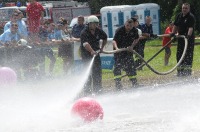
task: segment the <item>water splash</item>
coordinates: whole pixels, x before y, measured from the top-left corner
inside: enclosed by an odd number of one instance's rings
[[[95,96],[95,99],[100,103],[104,110],[105,115],[103,120],[88,124],[84,124],[75,120],[70,115],[71,106],[73,105],[73,98],[82,88],[85,80],[81,78],[87,78],[85,74],[81,74],[78,76],[69,76],[64,79],[57,79],[49,81],[37,82],[34,85],[30,84],[18,84],[17,86],[0,88],[0,131],[5,132],[58,132],[79,131],[83,132],[94,131],[109,131],[120,132],[124,131],[151,132],[196,132],[200,132],[199,122],[200,124],[200,107],[199,103],[200,97],[200,86],[198,80],[196,82],[180,84],[173,84],[168,86],[158,85],[152,89],[151,87],[144,87],[132,90],[116,93],[107,93],[100,96]],[[84,73],[88,73],[88,76],[94,60],[91,60],[90,65]],[[81,81],[76,81],[81,79]]]

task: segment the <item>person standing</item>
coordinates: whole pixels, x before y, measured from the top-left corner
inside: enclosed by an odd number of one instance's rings
[[[145,24],[140,25],[139,28],[141,29],[142,33],[143,39],[140,40],[140,43],[137,47],[136,52],[142,56],[144,59],[144,52],[145,44],[146,42],[149,38],[154,36],[153,33],[152,25],[151,22],[151,18],[150,16],[146,16],[145,20]],[[137,57],[136,60],[136,67],[142,64],[142,60],[141,59]],[[137,70],[142,70],[142,67],[139,69]]]
[[[84,93],[87,94],[93,92],[97,93],[101,92],[102,88],[102,76],[101,61],[100,56],[96,51],[98,50],[103,51],[103,49],[107,42],[107,37],[106,33],[102,30],[98,28],[99,20],[96,16],[92,15],[88,17],[88,26],[82,31],[81,36],[81,47],[80,45],[82,60],[84,64],[88,64],[92,59],[95,54],[95,56],[91,73],[85,85],[84,86]],[[100,40],[102,40],[101,48],[100,46]],[[93,89],[92,87],[93,85]]]
[[[170,56],[171,56],[171,51],[170,46],[171,48],[171,42],[169,45],[168,42],[172,40],[170,39],[172,38],[164,36],[162,40],[162,44],[163,48],[167,43],[168,45],[169,46],[165,47],[165,51],[164,64],[166,67],[168,65]],[[172,31],[173,25],[174,25],[172,21],[171,20],[167,28],[166,29],[164,34],[170,34]]]
[[[22,18],[23,18],[23,13],[21,11],[17,9],[18,10],[14,10],[16,11],[14,12],[18,14],[17,18],[18,28],[18,33],[22,36],[20,37],[27,40],[28,35],[27,26],[25,22]]]
[[[8,66],[14,69],[16,72],[18,76],[18,79],[21,79],[21,71],[20,71],[22,67],[21,68],[21,63],[23,63],[19,57],[21,53],[21,51],[22,50],[18,49],[18,44],[17,42],[21,39],[19,34],[18,33],[18,24],[15,22],[11,22],[10,29],[6,30],[1,36],[0,41],[4,46],[4,47],[8,47],[4,49],[6,49],[6,56],[4,53],[4,56],[6,60],[4,64],[6,66]]]
[[[173,29],[171,34],[169,35],[172,37],[174,37],[176,32],[180,35],[185,35],[188,41],[188,45],[185,57],[184,58],[180,65],[177,68],[177,75],[178,77],[185,76],[190,76],[192,72],[193,53],[194,49],[194,33],[195,19],[194,15],[190,12],[190,4],[188,3],[183,3],[182,5],[182,9],[181,13],[178,14],[175,19]],[[179,61],[183,53],[185,43],[183,38],[178,38],[177,52],[176,55],[177,62]]]
[[[7,22],[4,26],[4,32],[11,28],[11,24],[14,23],[16,23],[18,18],[16,17],[18,17],[18,13],[16,13],[14,12],[11,16],[10,21]]]
[[[50,60],[49,66],[49,70],[48,77],[52,77],[53,73],[53,71],[56,60],[54,53],[51,47],[50,48],[51,41],[49,41],[49,29],[48,31],[49,25],[49,21],[47,20],[45,21],[44,21],[43,25],[41,25],[39,33],[40,42],[43,46],[39,48],[40,50],[41,59],[40,60],[41,64],[39,65],[40,71],[41,76],[45,76],[46,75],[45,70],[45,56],[49,58]]]
[[[134,65],[133,52],[127,51],[122,51],[124,52],[116,53],[114,55],[114,71],[113,69],[115,84],[117,90],[121,90],[122,89],[121,78],[122,78],[121,73],[122,69],[125,70],[126,73],[130,80],[132,84],[132,87],[136,87],[137,83],[136,75],[136,71]],[[133,21],[132,19],[128,19],[123,26],[117,29],[115,35],[114,34],[113,45],[114,49],[117,50],[120,48],[125,48],[129,47],[132,51],[133,49],[133,48],[138,42],[139,38],[138,31],[133,25]]]
[[[84,17],[82,16],[78,16],[77,22],[78,23],[74,25],[72,29],[72,33],[70,34],[72,34],[72,38],[77,41],[80,41],[80,36],[81,32],[85,27],[84,21]]]
[[[30,39],[31,39],[33,43],[38,43],[39,39],[39,36],[38,38],[40,24],[44,23],[43,22],[44,13],[44,9],[42,5],[38,2],[35,0],[28,0],[29,2],[28,6],[27,4],[26,12],[28,28],[30,35]]]
[[[53,35],[52,37],[53,33],[51,36],[53,39],[53,36],[55,39],[56,40],[52,39],[53,43],[57,44],[59,45],[58,50],[58,56],[62,58],[63,62],[63,71],[65,75],[70,74],[71,72],[71,70],[73,62],[73,39],[72,41],[70,33],[67,29],[67,24],[68,24],[66,19],[60,19],[57,23],[57,29],[55,30],[54,37]]]

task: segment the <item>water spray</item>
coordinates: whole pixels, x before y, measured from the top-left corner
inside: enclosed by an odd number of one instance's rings
[[[28,43],[25,39],[21,39],[16,43],[20,46],[24,46],[30,49],[32,48],[32,47],[26,44]]]

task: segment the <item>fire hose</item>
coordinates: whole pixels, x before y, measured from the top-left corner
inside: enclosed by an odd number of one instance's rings
[[[180,59],[175,66],[171,69],[165,72],[160,72],[151,67],[148,63],[151,61],[160,53],[174,40],[174,38],[170,41],[155,54],[148,60],[146,62],[143,57],[134,50],[132,50],[133,53],[141,59],[144,63],[145,64],[142,64],[136,68],[136,69],[141,67],[145,65],[153,72],[156,74],[161,75],[166,75],[171,73],[180,65],[184,58],[185,57],[188,45],[188,43],[187,38],[183,35],[177,35],[176,38],[183,38],[185,42],[185,46],[183,52],[183,53]],[[123,48],[119,49],[111,51],[104,51],[101,53],[107,54],[111,54],[118,53],[124,51],[130,51],[130,49],[128,48]],[[170,36],[167,34],[163,34],[165,35],[158,35],[158,37]]]

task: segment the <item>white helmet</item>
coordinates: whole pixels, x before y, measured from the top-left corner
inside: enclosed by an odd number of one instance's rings
[[[92,15],[88,17],[88,23],[94,22],[97,23],[99,22],[99,20],[96,16]]]
[[[17,43],[20,45],[25,46],[27,45],[27,41],[24,39],[20,39]]]

